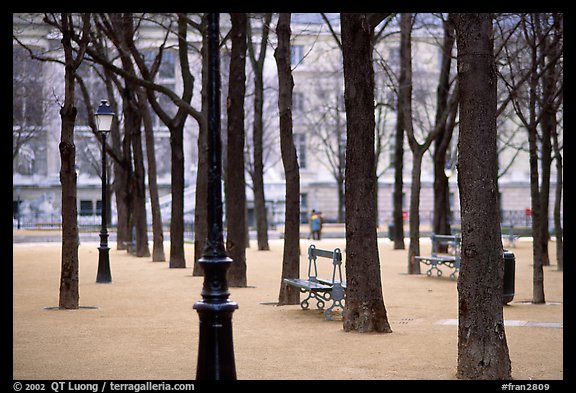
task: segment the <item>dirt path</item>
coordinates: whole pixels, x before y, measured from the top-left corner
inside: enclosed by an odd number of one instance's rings
[[[192,306],[200,297],[202,277],[192,277],[192,245],[186,245],[187,269],[170,269],[167,262],[155,263],[149,258],[136,258],[111,246],[112,284],[95,284],[98,256],[97,243],[82,242],[79,249],[80,267],[80,305],[98,308],[69,311],[50,311],[45,308],[57,306],[60,270],[60,243],[13,243],[13,379],[144,379],[194,379],[198,341],[198,317]],[[344,333],[341,321],[326,321],[318,310],[302,311],[299,306],[276,307],[279,286],[283,243],[280,239],[270,241],[271,251],[255,251],[255,242],[247,252],[249,288],[231,288],[231,297],[240,307],[233,315],[234,348],[238,378],[255,380],[270,379],[454,379],[457,359],[457,283],[445,278],[406,275],[406,251],[394,250],[388,239],[380,239],[380,255],[385,303],[393,334]],[[516,257],[516,282],[515,299],[504,310],[507,340],[515,379],[563,379],[563,273],[556,270],[554,245],[550,247],[552,266],[545,267],[546,305],[531,305],[532,283],[531,242],[520,240],[512,250]],[[327,239],[316,243],[319,248],[345,248],[344,239]],[[301,275],[306,275],[306,249],[311,241],[302,239]],[[424,239],[421,246],[423,255],[429,252],[430,243]]]

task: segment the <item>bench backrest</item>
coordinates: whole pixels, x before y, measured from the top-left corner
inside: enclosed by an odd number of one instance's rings
[[[454,250],[454,256],[458,259],[460,258],[460,254],[461,238],[459,235],[444,235],[432,234],[431,238],[432,244],[432,256],[438,256],[439,252],[439,245],[445,245],[452,246]]]
[[[341,269],[342,259],[342,254],[341,249],[337,248],[332,251],[319,249],[314,246],[316,245],[310,245],[308,249],[308,257],[309,261],[308,272],[308,278],[313,281],[318,277],[317,263],[316,262],[318,257],[326,258],[332,260],[333,267],[332,272],[332,283],[342,283],[342,273]]]

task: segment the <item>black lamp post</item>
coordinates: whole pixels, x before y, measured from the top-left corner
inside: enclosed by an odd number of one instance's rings
[[[226,254],[223,239],[221,175],[220,105],[219,36],[219,13],[209,13],[208,18],[208,94],[209,98],[208,113],[208,186],[207,206],[208,238],[202,257],[198,261],[204,272],[204,279],[202,293],[202,300],[194,304],[200,319],[198,358],[196,380],[236,380],[232,333],[232,314],[238,307],[236,303],[228,300],[229,296],[226,273],[232,261]]]
[[[100,241],[99,252],[98,269],[96,283],[111,283],[112,279],[111,277],[107,227],[106,226],[107,218],[106,165],[106,154],[105,150],[106,144],[106,135],[110,132],[112,122],[114,115],[106,99],[102,100],[95,115],[97,127],[102,137],[102,195],[101,222]]]

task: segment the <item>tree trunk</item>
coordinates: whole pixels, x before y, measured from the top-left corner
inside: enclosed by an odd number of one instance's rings
[[[552,154],[551,133],[555,123],[556,109],[553,105],[556,81],[554,75],[556,71],[555,67],[550,67],[543,73],[541,81],[541,93],[542,97],[541,112],[540,164],[541,170],[540,204],[541,214],[541,231],[539,235],[542,246],[542,266],[549,266],[550,262],[548,250],[548,243],[550,236],[548,227],[549,219],[550,181],[551,176]],[[539,30],[539,38],[543,45],[541,50],[545,53],[552,52],[548,39]],[[546,56],[541,56],[541,62],[540,67],[543,68],[547,65],[545,61]]]
[[[170,237],[170,251],[169,268],[185,268],[186,266],[183,235],[184,231],[184,217],[183,213],[184,209],[184,160],[183,137],[183,124],[170,128],[171,160],[171,189],[172,195],[171,214]]]
[[[530,186],[532,218],[533,256],[533,292],[532,303],[537,304],[545,304],[543,265],[543,260],[544,248],[541,235],[542,231],[542,225],[546,225],[542,222],[541,195],[539,184],[538,140],[537,123],[536,119],[537,115],[537,100],[538,78],[537,71],[538,67],[537,60],[537,49],[533,48],[531,54],[531,64],[532,70],[529,82],[529,121],[526,127],[528,133],[530,176]]]
[[[144,128],[146,147],[146,153],[148,165],[148,180],[152,219],[153,240],[152,262],[161,262],[165,261],[163,227],[158,191],[155,151],[155,145],[152,122],[148,105],[146,101],[146,96],[143,89],[138,89],[138,103],[143,122]]]
[[[528,133],[529,149],[530,175],[531,200],[532,220],[533,248],[533,292],[532,303],[537,304],[541,304],[545,303],[543,266],[543,256],[544,250],[540,235],[542,231],[541,226],[543,225],[542,221],[540,203],[539,177],[537,143],[537,131],[535,126],[527,129]]]
[[[246,218],[245,214],[246,206],[246,192],[244,158],[244,142],[245,138],[244,117],[245,82],[246,82],[245,70],[247,45],[246,36],[247,15],[243,13],[231,13],[231,21],[232,25],[230,34],[232,43],[230,62],[227,109],[227,160],[225,186],[227,232],[226,247],[228,255],[233,261],[227,273],[229,287],[247,287],[246,264]]]
[[[409,232],[410,240],[408,252],[408,274],[420,274],[420,263],[414,258],[420,254],[419,239],[419,215],[421,166],[423,155],[427,147],[419,145],[416,141],[412,124],[412,60],[411,47],[412,13],[401,13],[401,35],[400,56],[401,68],[403,75],[403,84],[399,90],[402,104],[399,109],[402,113],[403,127],[406,131],[410,148],[413,156],[413,164],[411,174],[411,191],[409,211]]]
[[[374,141],[374,74],[372,66],[372,52],[371,39],[373,31],[366,14],[355,14],[341,13],[341,22],[347,127],[346,176],[346,233],[347,257],[346,264],[347,292],[343,325],[345,331],[372,332],[391,332],[383,299],[377,239],[377,231],[374,221],[376,207],[374,196],[376,184]]]
[[[563,233],[561,212],[562,208],[563,172],[563,168],[562,155],[558,140],[558,123],[555,114],[551,118],[551,132],[552,146],[555,158],[556,166],[556,180],[555,199],[553,216],[554,222],[556,240],[557,268],[559,271],[563,271]],[[562,84],[563,71],[556,62],[556,67],[553,67],[554,71],[550,70],[549,72],[554,75],[549,78],[556,81],[557,88],[561,88]],[[562,14],[553,14],[554,33],[559,36],[563,35]],[[555,45],[551,45],[551,57],[556,57],[561,49],[559,42],[557,40]],[[555,101],[555,106],[551,102],[546,104],[555,107],[555,113],[561,105],[563,97],[561,93]]]
[[[128,105],[132,108],[129,110],[125,110],[124,113],[127,126],[125,131],[133,134],[131,138],[134,164],[133,186],[131,195],[133,201],[132,208],[133,206],[134,223],[136,231],[136,248],[135,252],[137,257],[149,257],[150,253],[148,245],[147,222],[145,203],[146,198],[145,185],[145,172],[143,163],[144,159],[142,151],[142,146],[141,119],[134,93],[138,86],[130,84],[127,90],[132,90],[129,94]]]
[[[455,21],[457,34],[460,113],[459,161],[458,180],[460,195],[462,230],[461,266],[458,284],[458,356],[457,377],[461,379],[511,379],[511,367],[504,326],[502,299],[502,286],[504,265],[497,196],[497,175],[496,90],[497,80],[494,60],[492,34],[492,14],[470,14],[455,14]]]
[[[258,59],[256,59],[252,45],[249,45],[249,50],[251,62],[254,73],[254,82],[255,86],[254,99],[253,146],[253,150],[254,172],[252,176],[255,216],[256,214],[257,238],[258,250],[269,250],[268,237],[268,223],[266,211],[263,172],[263,110],[264,92],[263,71],[269,30],[272,14],[267,13],[264,18],[262,29],[262,37]]]
[[[292,113],[291,109],[293,88],[294,84],[291,71],[290,52],[290,37],[291,33],[290,26],[291,13],[280,13],[277,27],[278,45],[274,54],[276,60],[278,72],[279,98],[278,102],[280,127],[280,140],[282,160],[285,172],[286,186],[285,233],[284,237],[283,260],[278,305],[299,304],[300,300],[299,290],[292,286],[284,285],[283,278],[299,278],[300,240],[300,181],[298,160],[293,138]]]
[[[446,166],[446,153],[452,138],[453,129],[444,124],[440,124],[443,120],[442,113],[448,109],[448,100],[450,88],[450,74],[452,54],[452,50],[455,40],[453,25],[450,19],[443,22],[444,37],[442,51],[441,69],[437,91],[437,106],[435,122],[441,129],[435,140],[434,161],[434,205],[433,232],[437,234],[451,235],[450,218],[449,189],[449,182],[444,170]]]
[[[76,109],[72,104],[73,100],[66,102],[67,96],[66,94],[65,103],[60,112],[62,123],[61,141],[59,145],[61,162],[60,179],[62,190],[62,247],[59,309],[78,309],[79,305],[78,252],[78,238],[76,184],[75,155],[75,147],[73,138]]]
[[[64,53],[65,57],[65,89],[64,104],[60,110],[61,122],[61,137],[59,147],[61,163],[60,178],[62,193],[61,208],[62,216],[62,242],[61,271],[59,295],[59,309],[79,309],[79,280],[78,237],[76,183],[77,179],[75,161],[74,127],[77,110],[74,105],[75,99],[74,95],[75,85],[74,75],[79,63],[75,64],[72,47],[71,36],[73,29],[71,14],[63,13],[61,15]]]
[[[130,223],[131,220],[129,190],[129,181],[132,172],[130,162],[124,158],[122,163],[114,162],[114,174],[113,187],[116,198],[116,202],[117,224],[116,228],[117,234],[117,250],[126,250],[127,246],[126,243],[130,241],[131,236]],[[121,148],[123,153],[122,156],[126,158],[126,153],[130,153],[130,148],[126,151],[125,141],[129,141],[129,137],[124,135]]]
[[[136,256],[150,256],[148,245],[145,203],[144,171],[140,129],[141,123],[141,119],[137,102],[136,92],[139,87],[132,81],[125,78],[125,86],[122,93],[123,102],[124,124],[125,135],[128,135],[132,150],[132,156],[134,172],[130,182],[131,211],[133,219],[132,224],[129,228],[135,225],[136,233],[136,239],[131,239],[131,241],[136,241]],[[128,54],[129,43],[134,34],[133,17],[132,13],[124,13],[115,17],[115,23],[120,41],[118,44],[119,48],[124,49],[120,55],[123,69],[131,74],[135,74],[134,65]]]
[[[557,268],[559,271],[563,271],[563,233],[561,212],[562,206],[563,171],[562,156],[559,148],[556,128],[554,128],[552,135],[553,145],[556,163],[556,190],[555,194],[554,217],[557,258]]]
[[[393,233],[394,249],[405,250],[404,235],[403,202],[403,175],[404,135],[403,103],[402,94],[398,94],[398,99],[397,120],[395,138],[394,165],[394,180],[393,207],[393,220],[394,226]],[[405,88],[406,74],[401,70],[399,84],[399,89]]]
[[[264,89],[262,75],[255,75],[254,119],[253,134],[254,173],[253,182],[254,206],[256,219],[257,231],[257,238],[258,250],[269,250],[268,239],[268,225],[266,211],[263,172],[263,99]]]
[[[415,257],[420,255],[419,232],[420,219],[419,214],[421,179],[421,170],[422,160],[424,152],[418,151],[421,149],[413,150],[413,160],[411,192],[410,198],[409,221],[409,227],[410,241],[408,251],[408,274],[419,274],[421,273],[419,260],[418,262]]]

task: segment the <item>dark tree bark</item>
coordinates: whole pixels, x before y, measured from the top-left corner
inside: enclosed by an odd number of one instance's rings
[[[562,204],[563,173],[562,156],[558,141],[557,130],[554,128],[552,135],[553,146],[555,154],[556,168],[556,186],[554,210],[554,218],[556,242],[557,262],[557,268],[559,271],[563,271],[563,225],[561,216]]]
[[[169,268],[186,268],[186,262],[184,250],[184,182],[185,174],[184,143],[184,127],[188,112],[183,107],[179,107],[177,113],[171,118],[164,112],[156,100],[150,100],[153,108],[170,130],[171,152],[171,190],[172,194],[170,240],[170,251]],[[190,103],[192,98],[194,78],[191,73],[188,60],[187,23],[185,14],[178,14],[178,50],[183,86],[183,91],[181,97],[185,102]],[[204,204],[196,204],[197,210],[204,210]],[[200,120],[198,128],[202,128]]]
[[[403,171],[404,141],[404,134],[403,101],[402,94],[399,94],[398,99],[397,119],[395,137],[394,164],[394,169],[395,173],[394,178],[393,209],[393,215],[394,229],[393,233],[394,243],[393,249],[405,249],[404,234],[403,203]],[[400,89],[404,86],[406,79],[405,71],[401,68],[399,81]]]
[[[252,66],[254,71],[254,83],[255,85],[254,104],[253,140],[254,172],[252,179],[254,196],[254,206],[256,218],[257,230],[257,242],[259,250],[269,250],[268,237],[268,222],[266,212],[263,175],[264,171],[263,162],[263,114],[264,92],[263,69],[265,58],[270,24],[272,17],[272,13],[267,13],[264,17],[262,28],[262,36],[258,58],[256,57],[250,35],[250,43],[248,47]]]
[[[373,29],[366,14],[352,14],[342,13],[341,22],[347,126],[346,175],[346,236],[347,254],[346,263],[347,293],[343,325],[345,331],[372,332],[391,332],[383,299],[377,239],[377,230],[374,219],[376,209],[374,196],[376,185],[374,142],[374,74],[372,63],[372,50],[371,41]]]
[[[244,142],[245,138],[244,121],[244,106],[246,77],[245,72],[247,44],[246,38],[247,18],[246,13],[231,13],[231,49],[227,107],[227,158],[225,186],[227,234],[226,247],[228,255],[233,261],[227,273],[229,287],[247,287],[246,244],[246,191],[244,157]]]
[[[559,271],[563,271],[563,226],[561,214],[562,206],[563,174],[563,167],[562,154],[558,139],[558,125],[555,115],[553,118],[553,124],[551,128],[552,145],[554,153],[556,165],[556,184],[554,210],[553,214],[556,240],[557,268]],[[559,85],[559,93],[556,99],[556,111],[559,108],[563,100],[563,84],[558,82],[563,81],[563,69],[557,61],[557,69],[555,73],[554,72],[556,81]],[[557,12],[553,17],[555,35],[558,37],[563,37],[563,14]],[[559,40],[551,47],[554,57],[559,56],[562,52],[562,47]]]
[[[156,164],[156,160],[155,145],[152,121],[144,89],[138,88],[138,102],[144,128],[144,132],[146,145],[146,153],[148,165],[148,180],[152,219],[153,241],[152,262],[161,262],[165,261],[163,227],[158,192]]]
[[[171,162],[171,192],[172,196],[171,211],[170,240],[170,253],[169,264],[170,268],[185,268],[186,265],[183,242],[184,224],[183,210],[184,204],[184,160],[183,137],[183,122],[181,126],[170,128]]]
[[[450,74],[452,55],[452,50],[455,40],[454,29],[451,19],[443,20],[443,28],[444,34],[442,50],[441,70],[437,90],[437,95],[436,126],[440,126],[440,131],[435,140],[434,145],[434,184],[433,188],[434,192],[433,229],[433,233],[451,235],[450,216],[449,191],[449,180],[445,173],[446,161],[446,153],[451,141],[453,132],[453,122],[449,124],[441,123],[443,119],[442,114],[447,110],[450,87]]]
[[[411,189],[409,207],[409,232],[410,240],[408,250],[408,274],[420,274],[420,263],[414,258],[420,254],[419,239],[419,228],[420,220],[419,218],[421,165],[424,153],[428,146],[418,144],[415,138],[412,123],[412,56],[411,49],[412,13],[401,13],[401,29],[400,60],[401,73],[404,75],[403,83],[399,86],[399,94],[402,105],[399,109],[402,112],[403,126],[408,138],[409,145],[413,155],[411,177]]]
[[[133,219],[131,227],[135,227],[136,239],[131,239],[136,241],[136,257],[146,257],[150,256],[148,241],[147,225],[145,205],[145,187],[144,183],[145,177],[142,152],[141,119],[136,94],[138,86],[135,82],[126,78],[124,88],[121,92],[123,100],[124,128],[125,133],[129,138],[131,144],[133,165],[134,170],[130,186],[130,194]],[[129,47],[134,35],[133,15],[129,13],[112,15],[112,22],[117,32],[119,50],[123,69],[130,74],[135,74],[134,66],[129,56]]]
[[[401,67],[405,69],[406,75],[405,85],[399,89],[403,103],[402,109],[403,113],[404,126],[411,151],[413,155],[413,163],[411,177],[412,182],[411,187],[409,219],[410,241],[408,252],[408,274],[420,274],[420,262],[414,258],[420,254],[420,218],[419,214],[421,181],[421,165],[425,153],[439,133],[445,128],[449,115],[455,116],[457,105],[457,96],[455,92],[448,98],[445,105],[439,104],[434,128],[428,132],[423,142],[419,143],[416,139],[413,125],[412,112],[412,63],[411,46],[412,14],[404,12],[401,16],[401,50],[400,55]]]
[[[528,133],[530,173],[530,185],[532,220],[533,250],[533,295],[532,302],[536,304],[545,304],[543,264],[548,260],[547,252],[548,240],[547,220],[548,214],[543,205],[547,206],[548,202],[544,202],[543,194],[548,194],[548,188],[550,159],[546,157],[549,153],[542,153],[544,158],[542,165],[544,173],[539,172],[539,139],[538,130],[539,122],[545,128],[553,125],[553,118],[547,118],[548,105],[555,101],[555,97],[562,94],[563,84],[559,82],[559,88],[554,95],[548,90],[551,86],[546,82],[549,68],[554,68],[561,57],[562,51],[555,50],[556,45],[561,45],[561,35],[556,35],[550,25],[543,29],[541,25],[544,21],[548,22],[549,18],[542,18],[542,14],[522,14],[520,19],[521,35],[524,40],[525,47],[521,71],[514,69],[520,66],[507,52],[507,63],[510,69],[511,78],[505,80],[509,93],[507,100],[501,105],[502,109],[509,101],[513,104],[515,113]],[[542,148],[550,150],[550,143],[542,141]],[[546,135],[542,139],[549,139],[550,135]],[[538,183],[541,178],[543,182],[542,186]],[[528,93],[522,96],[522,92]],[[551,42],[546,41],[551,38]]]
[[[458,356],[457,377],[461,379],[511,379],[511,367],[504,325],[502,299],[502,286],[504,266],[497,194],[497,175],[496,96],[497,82],[494,59],[492,33],[492,14],[454,14],[457,35],[460,120],[458,179],[460,194],[462,233],[462,252],[461,268],[458,283]]]
[[[284,241],[282,270],[278,305],[299,304],[300,300],[299,290],[292,286],[284,285],[283,278],[299,278],[300,240],[300,181],[298,160],[293,138],[292,107],[292,94],[294,84],[291,69],[290,55],[291,51],[290,44],[291,31],[290,27],[291,13],[280,13],[276,29],[278,38],[278,45],[274,54],[278,70],[279,96],[278,104],[280,119],[280,139],[282,159],[285,173],[286,185],[285,233]]]
[[[155,112],[170,131],[171,157],[171,214],[170,237],[170,253],[169,268],[186,268],[184,249],[184,217],[183,213],[184,207],[184,150],[183,145],[184,125],[188,114],[192,114],[202,127],[202,119],[193,109],[178,105],[178,109],[175,115],[171,117],[165,108],[160,106],[151,89],[146,89],[148,100]],[[188,57],[187,28],[187,17],[183,14],[178,14],[177,22],[178,34],[178,50],[183,86],[183,90],[180,99],[189,106],[192,97],[194,79],[190,71]],[[145,80],[152,81],[158,69],[157,64],[161,61],[162,51],[160,50],[152,71],[149,70],[135,46],[133,40],[129,40],[130,49],[139,69]]]
[[[552,146],[551,137],[552,129],[555,125],[556,109],[552,104],[555,92],[556,82],[554,77],[555,67],[549,67],[543,74],[541,80],[541,101],[539,105],[541,113],[541,118],[540,127],[541,131],[540,140],[540,154],[541,178],[540,197],[541,219],[542,223],[539,235],[542,246],[542,266],[550,266],[549,254],[548,251],[549,231],[548,227],[549,219],[550,181],[551,176],[552,154]],[[537,32],[539,40],[542,44],[541,52],[546,53],[551,51],[550,42],[542,31],[541,21],[544,15],[537,14],[538,21],[537,26]],[[540,56],[540,69],[544,69],[546,65],[546,56]]]
[[[142,149],[141,114],[137,111],[133,115],[129,115],[134,117],[134,127],[132,130],[133,134],[131,139],[132,145],[134,164],[133,191],[132,196],[133,200],[135,235],[136,233],[136,248],[135,252],[137,257],[150,257],[150,252],[148,242],[148,228],[145,204],[146,200],[145,181],[144,158]],[[129,100],[133,101],[130,105],[134,107],[133,110],[137,110],[138,106],[135,95]],[[137,89],[137,86],[133,85],[134,91]],[[125,119],[129,117],[125,112]]]
[[[60,176],[62,195],[61,205],[62,217],[62,247],[59,298],[59,309],[79,309],[79,282],[78,235],[76,185],[77,180],[75,160],[76,154],[74,139],[74,129],[77,110],[75,106],[75,74],[82,61],[86,43],[86,33],[89,26],[89,14],[83,14],[82,19],[84,34],[83,46],[77,48],[78,52],[75,57],[72,42],[74,27],[74,20],[72,14],[62,13],[58,22],[54,17],[51,22],[48,16],[44,19],[49,23],[56,24],[60,23],[60,30],[62,34],[62,43],[64,52],[65,72],[64,78],[65,86],[64,104],[61,108],[60,113],[62,123],[59,147],[61,163]]]

